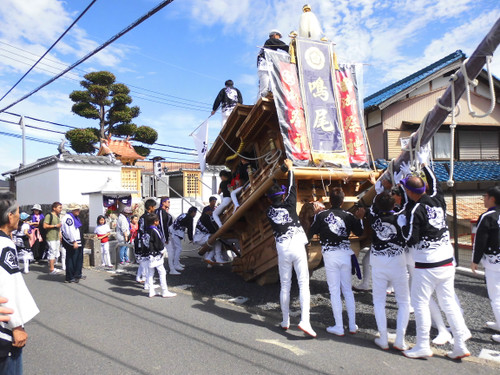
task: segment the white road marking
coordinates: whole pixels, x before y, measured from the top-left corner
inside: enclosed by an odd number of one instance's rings
[[[481,358],[494,361],[500,363],[500,351],[496,351],[487,349],[482,349],[479,355],[479,358]]]
[[[256,341],[275,345],[291,351],[293,353],[298,356],[301,356],[307,354],[307,351],[301,349],[295,346],[280,342],[279,340],[273,339],[257,339]]]

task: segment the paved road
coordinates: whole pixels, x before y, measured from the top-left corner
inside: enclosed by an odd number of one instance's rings
[[[286,332],[277,329],[278,317],[271,315],[265,315],[181,289],[179,285],[172,289],[180,294],[173,299],[149,298],[128,274],[114,275],[102,271],[86,270],[87,279],[79,284],[64,284],[62,276],[52,277],[44,273],[46,265],[32,265],[32,271],[24,277],[42,312],[26,328],[30,336],[29,343],[24,353],[25,374],[69,375],[88,374],[290,374],[384,374],[400,372],[407,374],[438,373],[449,374],[498,374],[500,369],[490,364],[478,363],[478,358],[471,361],[454,362],[441,356],[435,356],[427,360],[408,360],[396,351],[384,352],[378,349],[363,335],[338,338],[328,334],[318,326],[318,339],[308,339],[295,327]]]

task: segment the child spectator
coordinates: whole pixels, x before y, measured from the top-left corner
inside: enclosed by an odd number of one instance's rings
[[[130,219],[130,237],[129,242],[132,244],[134,244],[135,239],[137,236],[138,229],[139,225],[138,226],[139,217],[136,215],[132,215]]]
[[[158,271],[159,278],[162,291],[162,297],[166,298],[175,297],[177,293],[173,293],[168,290],[166,278],[166,271],[164,265],[164,257],[165,251],[164,244],[158,229],[159,219],[156,214],[151,213],[146,216],[146,225],[145,232],[141,238],[142,244],[144,249],[143,256],[148,257],[148,264],[149,270],[147,276],[147,281],[149,288],[149,297],[154,297],[156,294],[154,286],[154,269]]]
[[[109,244],[109,238],[111,230],[109,226],[106,222],[104,215],[99,215],[97,219],[97,226],[95,230],[95,234],[96,234],[101,243],[101,256],[102,262],[101,267],[112,268],[112,264],[110,259]]]

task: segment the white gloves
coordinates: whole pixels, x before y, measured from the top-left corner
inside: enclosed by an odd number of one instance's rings
[[[403,178],[405,177],[403,172],[401,171],[400,171],[394,174],[394,181],[395,185],[398,185]]]
[[[430,160],[430,151],[431,153],[430,143],[427,143],[425,146],[421,147],[419,151],[417,153],[417,159],[420,164],[428,164]]]
[[[404,215],[399,215],[397,219],[398,226],[399,225],[402,229],[407,223],[406,216]]]
[[[381,180],[379,179],[375,184],[375,190],[377,194],[378,194],[382,193],[385,189],[383,185],[382,184]]]
[[[404,173],[403,174],[403,177],[405,177],[412,174],[411,166],[410,162],[402,162],[400,165],[400,172]]]

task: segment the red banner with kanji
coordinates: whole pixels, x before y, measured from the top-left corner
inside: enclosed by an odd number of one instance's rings
[[[364,123],[362,115],[360,111],[360,99],[358,95],[356,80],[352,70],[353,65],[340,65],[339,70],[335,70],[337,91],[339,93],[340,105],[340,110],[346,146],[351,166],[364,167],[368,167],[368,155],[366,139],[363,123]]]

